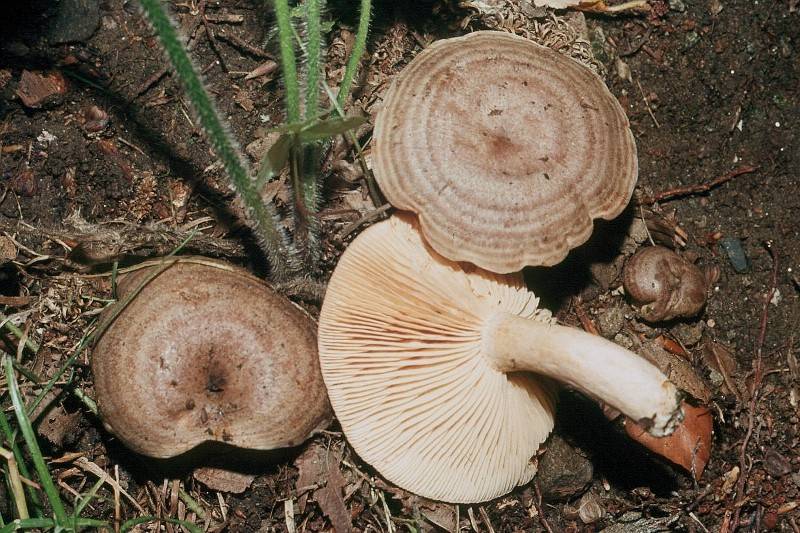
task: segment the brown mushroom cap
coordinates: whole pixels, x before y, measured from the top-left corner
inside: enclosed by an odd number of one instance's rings
[[[525,288],[520,275],[500,275],[447,260],[431,250],[420,235],[415,218],[406,213],[368,228],[347,248],[331,278],[319,320],[319,350],[322,372],[334,410],[351,445],[361,457],[392,482],[425,497],[460,503],[478,502],[497,497],[530,480],[536,471],[531,459],[553,427],[552,381],[541,376],[548,376],[592,394],[648,427],[655,435],[671,433],[681,416],[675,388],[658,370],[642,358],[602,338],[554,323],[548,311],[537,309],[538,299]]]
[[[395,79],[376,120],[373,170],[381,188],[393,206],[419,214],[423,234],[437,252],[454,261],[467,261],[494,272],[515,272],[527,265],[554,265],[590,236],[594,218],[614,219],[628,204],[637,178],[636,146],[624,111],[597,74],[561,54],[523,38],[502,32],[483,31],[456,38],[438,41],[419,54]]]
[[[704,308],[707,297],[708,282],[699,268],[672,250],[661,246],[651,246],[640,250],[627,260],[623,272],[623,286],[634,304],[640,306],[639,312],[645,320],[653,322],[669,320],[680,317],[694,317]]]
[[[332,415],[317,361],[315,323],[306,313],[246,271],[223,262],[200,258],[182,258],[146,284],[120,313],[98,341],[91,356],[99,411],[106,427],[132,450],[155,458],[173,457],[211,439],[244,448],[266,450],[299,444],[330,421]],[[118,287],[120,302],[154,272],[160,263],[124,276]]]

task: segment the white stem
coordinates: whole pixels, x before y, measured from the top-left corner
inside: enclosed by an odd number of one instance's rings
[[[485,335],[486,352],[498,369],[504,372],[529,371],[550,377],[603,401],[649,429],[651,435],[662,436],[670,434],[681,421],[680,394],[674,385],[654,366],[639,356],[605,339],[574,328],[522,318],[508,313],[501,313],[491,320]]]

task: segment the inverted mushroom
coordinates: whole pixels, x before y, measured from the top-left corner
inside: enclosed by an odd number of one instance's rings
[[[629,201],[637,178],[636,146],[624,111],[599,77],[584,66],[548,48],[508,33],[483,31],[456,38],[438,41],[419,54],[394,80],[376,120],[373,165],[375,177],[389,201],[398,208],[418,213],[424,237],[438,253],[454,261],[467,261],[494,272],[515,272],[527,265],[556,265],[570,250],[588,239],[595,218],[611,219],[620,214]]]
[[[314,321],[303,311],[254,276],[227,263],[201,258],[182,258],[145,284],[121,311],[96,344],[92,356],[95,391],[102,421],[132,451],[158,458],[174,457],[206,441],[218,441],[244,448],[264,450],[296,445],[327,425],[332,416],[318,364]],[[159,264],[124,275],[117,289],[121,301],[157,270]],[[109,319],[118,308],[105,311],[102,319]]]
[[[526,289],[519,275],[498,275],[447,260],[430,249],[419,234],[416,219],[409,216],[395,216],[364,231],[344,252],[329,284],[319,322],[319,351],[323,376],[335,412],[350,443],[362,458],[395,484],[428,498],[461,503],[484,501],[501,495],[533,478],[535,467],[530,460],[553,427],[554,399],[550,377],[588,393],[633,418],[655,435],[669,434],[681,419],[677,390],[657,369],[640,357],[604,339],[555,323],[548,312],[537,308],[538,299]]]

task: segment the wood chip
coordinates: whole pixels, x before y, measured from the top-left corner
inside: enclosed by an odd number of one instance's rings
[[[251,485],[255,478],[254,475],[231,471],[220,468],[210,467],[201,467],[195,469],[192,474],[194,478],[213,490],[230,493],[240,494],[246,491]]]
[[[268,60],[257,67],[251,71],[246,75],[244,79],[247,80],[253,79],[261,76],[265,76],[271,74],[276,70],[278,66],[277,62],[272,60]]]
[[[58,72],[42,73],[24,70],[22,74],[16,93],[26,107],[37,109],[52,104],[57,103],[60,99],[67,91],[67,82],[63,75]]]
[[[16,246],[13,240],[9,237],[4,235],[0,235],[0,264],[16,259],[18,251]]]

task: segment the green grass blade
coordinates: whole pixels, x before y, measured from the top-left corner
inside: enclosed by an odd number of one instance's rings
[[[74,523],[76,530],[87,528],[95,528],[92,530],[96,530],[99,528],[113,529],[108,522],[96,519],[78,517]]]
[[[44,398],[50,391],[68,368],[70,368],[77,360],[91,340],[90,332],[92,331],[91,326],[83,336],[74,352],[50,379],[27,409],[27,416],[30,416],[39,405]],[[95,407],[94,415],[98,414]]]
[[[77,504],[73,512],[73,522],[77,525],[79,520],[81,519],[80,515],[85,507],[90,503],[95,496],[97,492],[102,486],[106,481],[101,477],[81,499]]]
[[[8,533],[25,529],[44,528],[55,528],[58,524],[51,518],[30,518],[26,519],[16,519],[0,529],[0,533]]]
[[[0,427],[13,454],[17,463],[17,467],[22,476],[28,479],[32,479],[31,473],[28,468],[22,453],[16,441],[16,436],[10,425],[9,421],[2,409],[0,409]],[[32,504],[34,509],[33,511],[38,517],[42,517],[42,503],[35,489],[31,486],[25,485],[25,489]]]
[[[269,259],[274,276],[279,279],[285,279],[289,275],[288,244],[285,234],[280,228],[277,216],[273,208],[263,202],[251,179],[249,167],[238,146],[216,109],[160,0],[139,0],[147,17],[163,46],[182,84],[186,94],[217,155],[220,159],[233,186],[242,200],[260,244]]]
[[[293,29],[291,19],[291,11],[288,4],[288,0],[274,0],[273,3],[277,22],[282,71],[286,95],[287,122],[291,123],[300,122],[300,94],[297,71],[296,56],[293,43]]]
[[[41,485],[47,496],[54,513],[57,524],[67,524],[67,515],[62,501],[39,448],[35,433],[25,410],[13,366],[12,358],[4,354],[4,367],[8,390],[11,398],[18,424],[35,468]]]
[[[206,520],[206,515],[204,510],[202,506],[183,489],[179,489],[179,497],[186,505],[188,509],[196,514],[201,520]]]
[[[355,74],[365,50],[368,33],[371,14],[371,0],[361,0],[359,22],[354,45],[338,92],[337,101],[342,109],[349,95]]]

